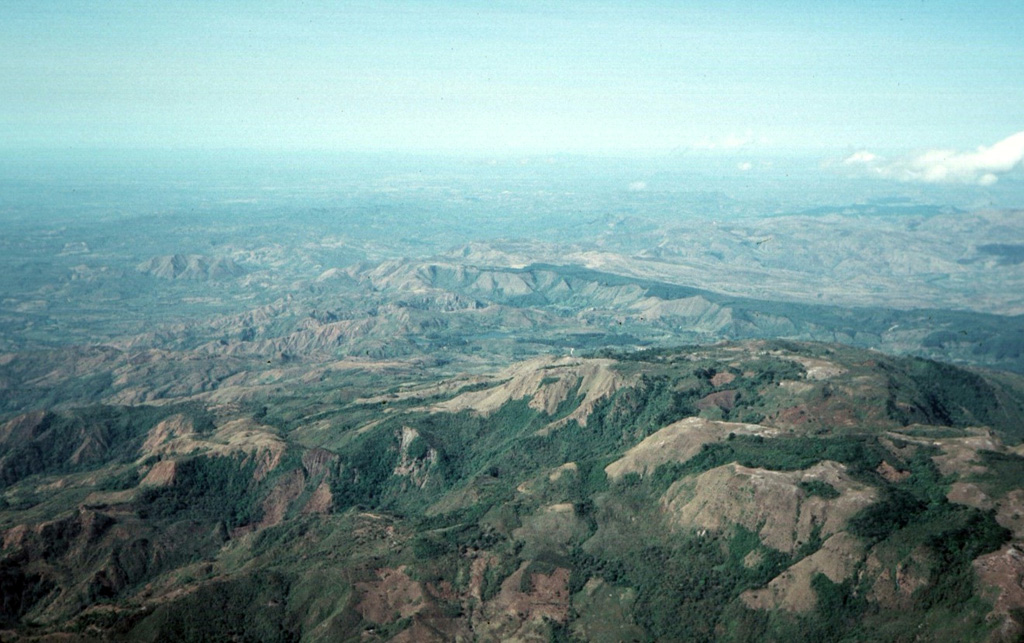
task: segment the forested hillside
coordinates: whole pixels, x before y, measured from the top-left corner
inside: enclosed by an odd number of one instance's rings
[[[394,384],[389,390],[355,376],[344,386],[259,390],[227,404],[205,399],[162,405],[94,405],[14,416],[0,428],[3,625],[6,637],[76,640],[108,639],[397,640],[866,640],[1011,640],[1021,634],[1024,596],[1015,580],[1024,570],[1024,379],[822,343],[756,342],[701,347],[539,358],[490,373]]]

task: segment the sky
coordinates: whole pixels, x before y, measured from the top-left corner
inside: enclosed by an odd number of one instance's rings
[[[65,148],[226,148],[477,153],[710,153],[744,150],[751,154],[826,150],[847,167],[903,180],[956,180],[984,184],[1020,166],[1024,142],[1013,138],[1024,126],[1024,2],[881,1],[634,2],[314,2],[265,0],[177,1],[4,0],[0,32],[0,149]],[[1010,140],[996,171],[974,168],[970,157]],[[914,170],[914,160],[936,153],[940,165],[955,157],[967,169]]]

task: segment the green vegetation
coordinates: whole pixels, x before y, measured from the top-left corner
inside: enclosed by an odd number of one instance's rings
[[[1024,488],[1024,457],[1011,453],[1005,453],[983,450],[978,452],[982,463],[986,469],[985,473],[972,474],[968,480],[978,483],[988,493],[996,497],[1004,495],[1012,490]]]
[[[822,460],[832,460],[845,464],[852,474],[868,478],[883,460],[887,453],[874,436],[854,435],[835,437],[819,437],[805,436],[768,439],[759,436],[737,435],[726,441],[705,444],[697,455],[683,463],[670,463],[659,466],[650,478],[658,488],[665,489],[674,481],[684,476],[697,474],[734,461],[742,466],[784,471],[805,469]]]
[[[105,479],[98,487],[98,489],[112,491],[118,491],[130,489],[136,486],[140,480],[139,468],[133,467]]]
[[[840,496],[840,492],[827,482],[816,480],[809,480],[807,481],[800,481],[799,486],[810,496],[817,496],[826,499],[833,499]]]
[[[45,414],[31,431],[30,435],[0,442],[0,489],[11,485],[28,476],[36,474],[61,474],[89,470],[110,463],[128,463],[137,458],[148,431],[161,420],[178,413],[187,415],[201,433],[212,428],[212,416],[202,406],[192,403],[175,405],[157,406],[113,406],[99,405]]]
[[[276,572],[258,572],[235,579],[207,584],[173,604],[160,606],[131,631],[130,637],[137,640],[209,641],[220,640],[262,641],[286,643],[300,640],[298,616],[288,608],[290,580]]]
[[[889,396],[888,407],[892,418],[904,425],[918,423],[957,427],[984,425],[1001,426],[1004,419],[997,411],[993,402],[996,398],[995,389],[981,376],[968,370],[926,359],[909,359],[902,361],[898,370],[882,362],[881,366],[889,371]]]
[[[136,502],[138,512],[141,518],[184,520],[203,522],[213,522],[222,521],[230,528],[246,525],[259,518],[259,497],[255,492],[254,474],[257,464],[251,459],[200,456],[178,462],[175,472],[175,480],[171,486],[144,489]]]
[[[48,547],[28,567],[13,556],[0,559],[7,627],[19,628],[54,595],[49,567],[80,551],[99,551],[94,567],[84,566],[81,605],[120,604],[144,591],[190,588],[152,611],[88,612],[75,627],[139,638],[298,640],[315,629],[339,640],[397,635],[428,623],[442,632],[447,619],[479,619],[484,603],[507,591],[526,594],[545,591],[531,576],[568,568],[569,594],[574,596],[569,620],[545,625],[552,638],[564,640],[621,622],[631,637],[671,641],[750,640],[904,640],[924,617],[950,620],[961,605],[967,614],[948,631],[975,635],[985,627],[971,561],[1001,546],[1009,536],[990,513],[947,502],[950,482],[932,462],[939,450],[927,441],[895,436],[889,430],[912,418],[967,426],[1004,408],[984,395],[1009,395],[1010,387],[977,374],[911,360],[833,354],[828,347],[771,342],[768,351],[791,351],[837,361],[850,373],[824,383],[808,380],[801,364],[773,353],[724,350],[727,362],[705,347],[698,358],[682,349],[633,352],[615,367],[634,382],[597,401],[585,424],[565,420],[585,398],[579,383],[552,415],[530,407],[529,397],[508,402],[489,414],[428,411],[440,394],[418,399],[395,386],[369,392],[370,380],[356,379],[358,391],[333,389],[329,378],[304,391],[256,399],[243,406],[289,446],[275,469],[265,473],[266,455],[154,455],[139,465],[139,450],[150,428],[173,412],[186,413],[204,434],[213,428],[212,417],[199,406],[96,407],[48,414],[26,441],[6,443],[3,463],[37,449],[37,465],[10,465],[3,512],[25,511],[26,501],[60,502],[66,516],[47,528]],[[671,523],[664,510],[664,492],[674,483],[730,463],[778,471],[802,471],[824,460],[839,462],[860,484],[877,489],[878,500],[855,515],[846,527],[878,560],[838,584],[819,574],[811,580],[819,607],[805,615],[747,610],[739,595],[764,586],[803,558],[819,552],[827,536],[819,523],[788,554],[765,546],[759,535],[765,525],[723,524],[720,530],[693,530]],[[776,438],[735,431],[705,445],[690,459],[611,481],[603,471],[629,449],[668,424],[696,414],[723,419],[778,418],[795,408],[818,414],[813,421],[781,425]],[[872,591],[880,576],[909,561],[921,584],[898,617],[881,613]],[[981,451],[986,472],[967,477],[995,496],[1006,492],[1024,475],[1024,457]],[[159,457],[176,457],[173,480],[167,486],[139,488],[131,494],[100,494],[85,514],[77,504],[94,490],[129,490]],[[389,583],[386,622],[374,622],[359,602],[379,583]],[[804,495],[832,501],[841,495],[837,485],[809,479],[796,483]],[[306,505],[322,481],[333,495],[329,515],[309,514]],[[849,400],[865,394],[864,382],[885,388],[862,404],[867,422],[847,413]],[[66,500],[48,489],[61,472],[74,473]],[[953,408],[939,379],[949,377],[962,389]],[[283,522],[250,532],[273,505]],[[937,440],[956,425],[918,431]],[[597,605],[608,612],[604,622],[582,612]],[[87,439],[105,446],[95,454],[80,447]],[[136,536],[106,545],[126,529]],[[927,632],[947,626],[935,619]],[[729,402],[711,407],[704,398]],[[518,584],[507,580],[522,568]]]

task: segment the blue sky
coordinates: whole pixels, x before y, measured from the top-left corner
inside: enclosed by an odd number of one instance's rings
[[[970,150],[995,144],[1024,128],[1024,2],[671,2],[245,2],[41,1],[5,0],[0,28],[0,148],[69,147],[326,149],[366,151],[521,153],[621,153],[743,149],[750,153],[825,150],[843,156],[870,149],[861,159],[936,149]]]

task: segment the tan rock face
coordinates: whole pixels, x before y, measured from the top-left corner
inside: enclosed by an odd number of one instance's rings
[[[416,429],[404,425],[401,431],[399,448],[400,458],[393,471],[393,475],[407,477],[417,486],[421,488],[427,483],[429,476],[429,468],[438,460],[438,452],[432,448],[427,448],[424,454],[411,453],[410,448],[413,443],[420,435]]]

